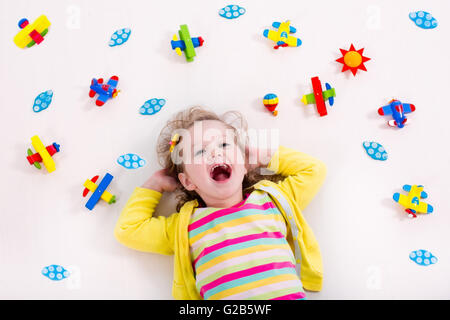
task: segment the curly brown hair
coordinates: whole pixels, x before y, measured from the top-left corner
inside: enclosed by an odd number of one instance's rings
[[[212,120],[220,121],[234,131],[237,144],[245,155],[245,147],[248,143],[247,129],[248,129],[247,123],[242,114],[237,111],[228,111],[220,116],[214,112],[199,106],[194,106],[179,112],[172,117],[162,129],[157,141],[157,153],[160,165],[166,170],[166,174],[174,178],[179,182],[178,174],[183,171],[183,165],[174,163],[172,155],[170,151],[170,143],[172,138],[177,131],[186,130],[193,126],[197,121]],[[279,175],[261,175],[255,169],[246,174],[243,180],[243,196],[253,191],[253,185],[259,181],[264,179],[276,182],[283,178]],[[199,195],[194,191],[186,190],[180,183],[178,189],[177,202],[176,210],[180,211],[181,207],[187,202],[196,199],[201,207],[206,205]],[[178,142],[183,138],[181,136]]]

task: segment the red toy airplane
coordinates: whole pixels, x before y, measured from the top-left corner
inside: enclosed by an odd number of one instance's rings
[[[311,80],[313,89],[313,93],[308,94],[303,96],[301,100],[304,104],[316,104],[317,111],[321,117],[327,115],[327,110],[325,102],[327,99],[331,107],[334,103],[334,97],[336,96],[335,89],[331,87],[331,85],[327,83],[325,84],[326,90],[322,92],[322,87],[321,82],[318,77],[312,77]]]

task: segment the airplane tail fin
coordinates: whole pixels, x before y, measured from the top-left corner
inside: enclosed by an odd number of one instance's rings
[[[410,209],[406,209],[404,210],[408,213],[408,217],[411,218],[417,218],[417,215],[416,215],[414,210]]]
[[[397,122],[394,120],[389,120],[388,123],[388,125],[392,127],[396,127],[397,126]]]
[[[176,51],[176,53],[180,56],[182,55],[181,50],[179,46],[177,46],[177,41],[179,41],[176,34],[174,34],[171,42],[172,49]]]

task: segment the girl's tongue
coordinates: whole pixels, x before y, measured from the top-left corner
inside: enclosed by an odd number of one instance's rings
[[[231,167],[225,164],[220,164],[222,165],[217,165],[212,168],[210,174],[211,178],[216,181],[219,182],[223,182],[229,179],[231,175]]]

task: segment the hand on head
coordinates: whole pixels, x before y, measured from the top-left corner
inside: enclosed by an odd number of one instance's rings
[[[141,187],[144,188],[151,189],[162,193],[163,192],[172,192],[176,190],[179,185],[180,185],[176,179],[168,175],[165,169],[163,169],[155,172]]]

